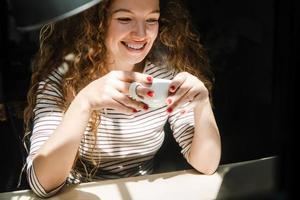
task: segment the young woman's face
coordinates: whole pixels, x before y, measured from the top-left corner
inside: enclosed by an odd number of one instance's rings
[[[110,12],[111,16],[109,20],[109,24],[107,37],[105,42],[109,53],[109,58],[116,63],[121,63],[126,64],[123,62],[133,65],[142,61],[146,56],[150,50],[157,36],[159,24],[158,25],[159,13],[159,0],[113,0],[110,8]]]

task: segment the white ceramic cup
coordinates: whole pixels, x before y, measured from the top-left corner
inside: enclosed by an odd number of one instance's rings
[[[166,105],[166,99],[168,96],[169,92],[169,88],[171,81],[171,80],[157,78],[153,78],[152,84],[148,87],[153,91],[154,91],[154,96],[152,97],[140,98],[136,93],[136,89],[140,84],[135,82],[131,84],[130,88],[129,89],[129,95],[133,98],[139,101],[141,101],[148,105],[151,108],[156,108],[161,107]]]

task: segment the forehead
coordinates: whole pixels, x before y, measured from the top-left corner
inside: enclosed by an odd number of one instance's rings
[[[151,12],[159,10],[159,0],[112,0],[112,3],[110,7],[110,10],[112,13],[117,10],[122,9],[128,10],[132,12],[143,13]]]

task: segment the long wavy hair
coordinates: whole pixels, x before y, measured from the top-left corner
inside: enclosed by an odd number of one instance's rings
[[[36,104],[36,100],[38,93],[44,91],[38,89],[39,82],[47,80],[47,84],[51,84],[51,80],[47,79],[50,73],[63,63],[67,62],[69,67],[63,78],[62,82],[61,91],[64,99],[57,102],[63,111],[66,111],[77,93],[89,83],[108,73],[106,66],[107,49],[105,45],[106,31],[108,29],[109,11],[111,0],[103,0],[98,5],[93,7],[82,13],[59,22],[46,25],[41,29],[40,36],[40,48],[34,59],[32,73],[31,86],[27,96],[28,104],[24,112],[25,137],[30,135],[32,122],[35,116],[33,111]],[[151,50],[145,59],[149,59],[153,63],[166,65],[179,71],[187,71],[199,77],[211,93],[213,76],[210,70],[209,62],[204,49],[199,40],[198,34],[196,30],[192,25],[189,14],[182,4],[177,0],[160,0],[160,8],[159,31],[158,36]],[[90,122],[91,126],[90,130],[94,136],[94,145],[95,147],[97,128],[100,121],[100,116],[99,112],[93,111],[91,117]],[[71,53],[74,59],[68,60],[64,59]]]

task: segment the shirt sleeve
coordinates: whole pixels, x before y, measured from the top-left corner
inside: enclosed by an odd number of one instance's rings
[[[40,183],[34,169],[33,158],[36,153],[45,142],[51,135],[60,123],[63,116],[63,112],[59,105],[62,101],[62,93],[60,89],[61,79],[61,75],[55,71],[50,74],[47,80],[40,82],[38,88],[36,101],[36,105],[34,109],[34,113],[33,126],[31,135],[30,140],[30,147],[29,154],[26,160],[27,166],[27,176],[28,182],[33,192],[39,196],[44,198],[52,196],[56,193],[63,187],[64,183],[54,189],[50,191],[46,191]]]
[[[173,135],[176,141],[179,145],[181,148],[181,152],[185,158],[186,159],[188,160],[188,156],[190,151],[192,141],[194,133],[194,111],[192,110],[182,115],[180,113],[180,109],[172,114],[171,114],[168,120],[170,124],[170,127],[173,132]]]

